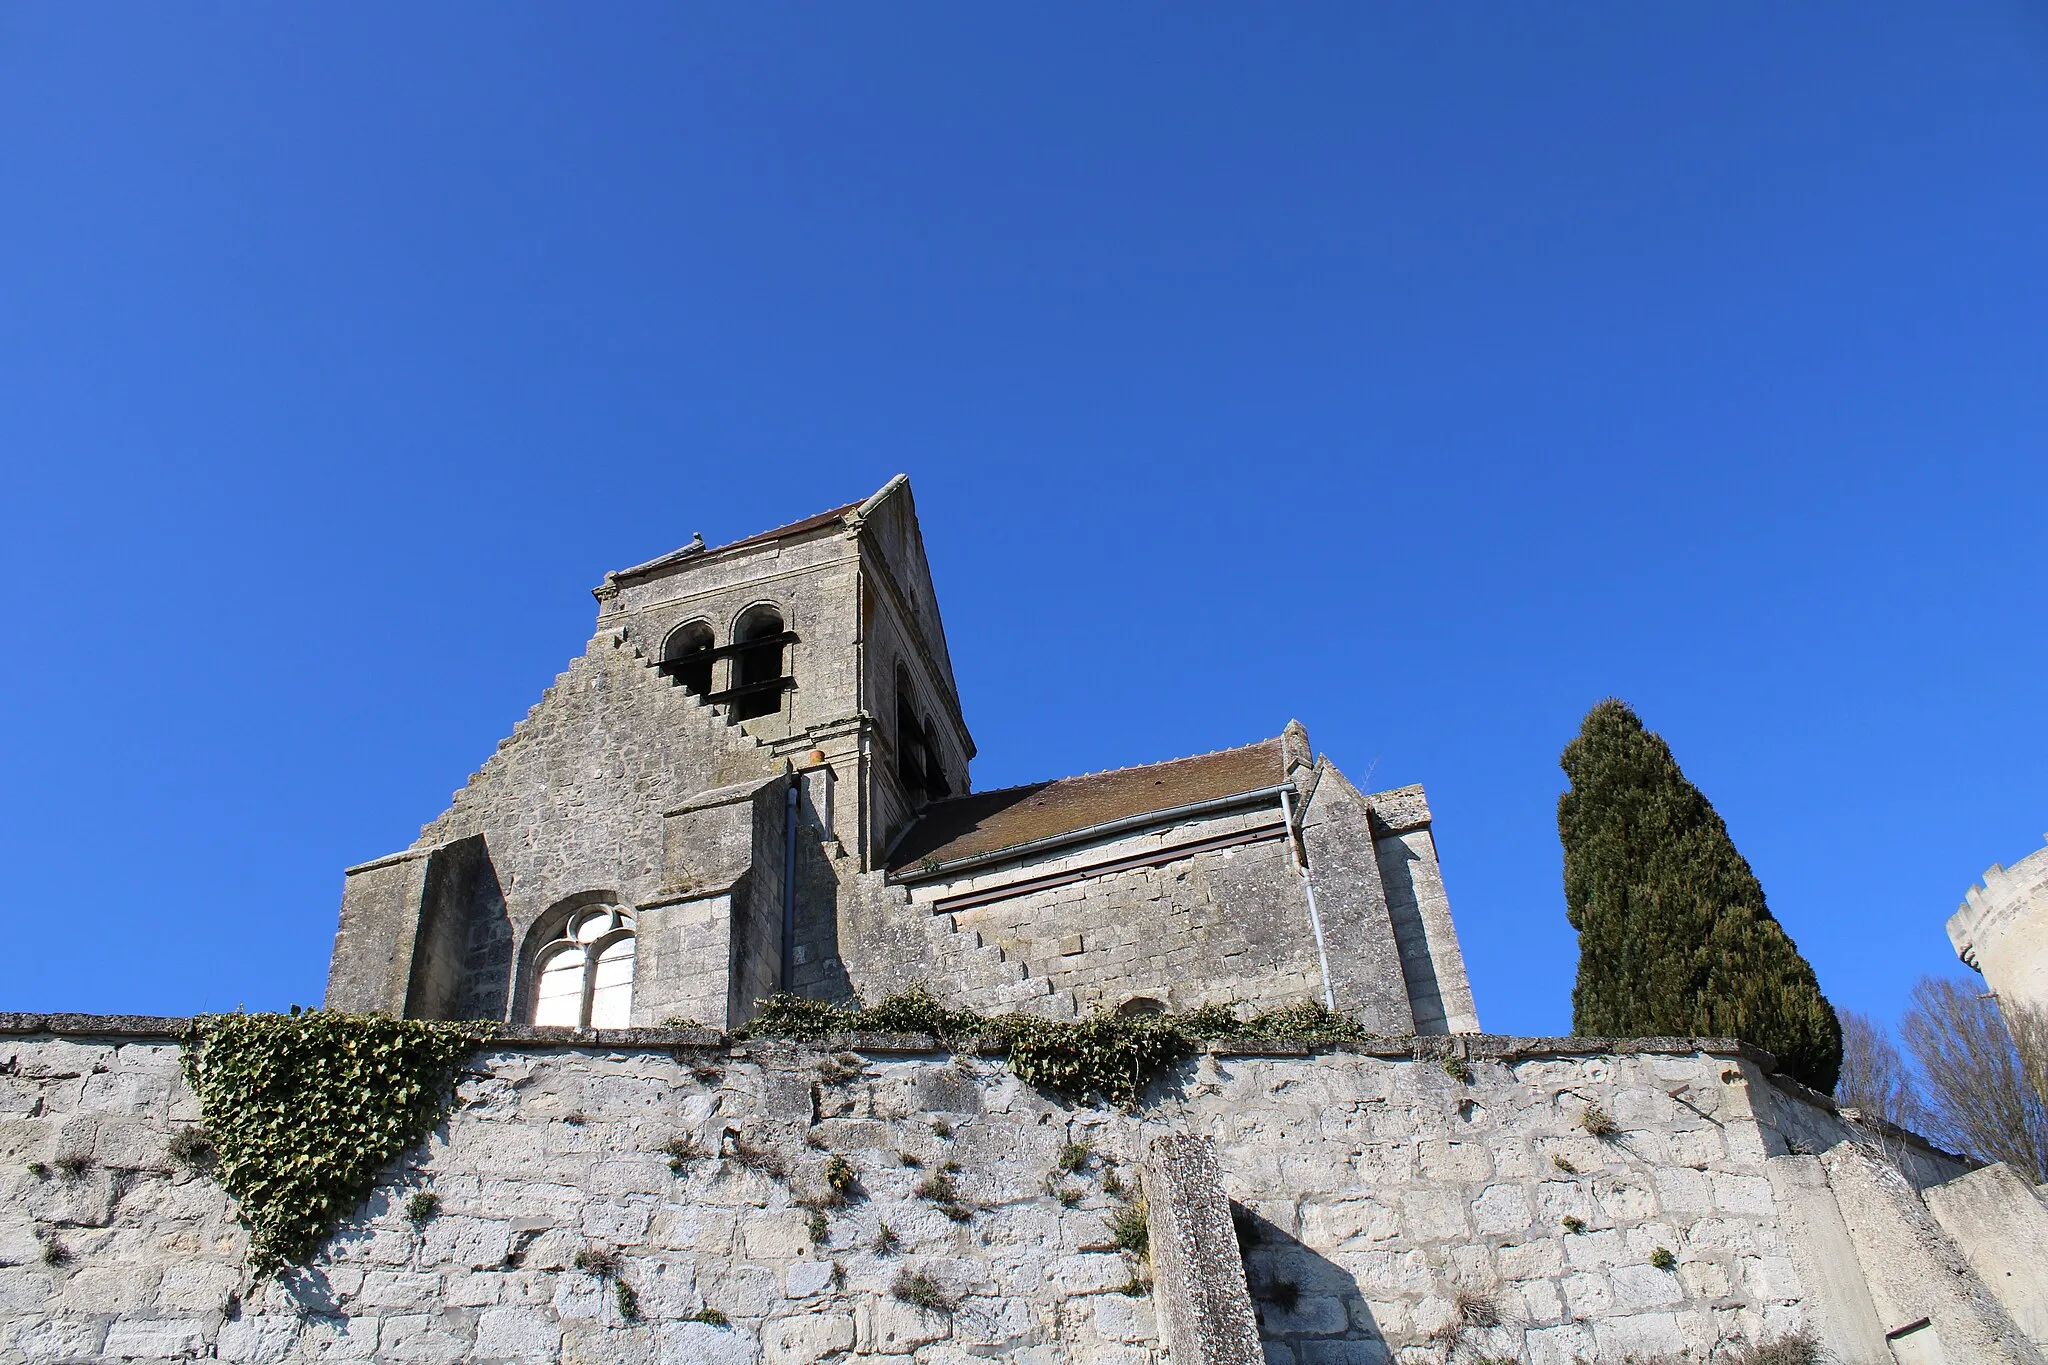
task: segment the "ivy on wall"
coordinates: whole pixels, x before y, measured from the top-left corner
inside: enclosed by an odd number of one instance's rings
[[[220,1014],[196,1016],[184,1041],[183,1070],[200,1103],[204,1127],[218,1156],[213,1171],[250,1231],[250,1262],[260,1276],[309,1259],[338,1223],[370,1195],[381,1167],[430,1134],[450,1110],[454,1069],[493,1030],[489,1023],[403,1020],[301,1010],[287,1014]]]
[[[1191,1054],[1203,1039],[1234,1038],[1260,1042],[1357,1043],[1373,1036],[1354,1021],[1317,1003],[1302,1004],[1240,1020],[1230,1008],[1216,1004],[1183,1014],[1126,1015],[1099,1013],[1078,1021],[1059,1021],[1018,1014],[990,1016],[947,1006],[921,985],[866,1007],[781,994],[764,1001],[749,1033],[816,1042],[836,1033],[920,1033],[955,1042],[971,1040],[1000,1047],[1016,1075],[1026,1083],[1078,1102],[1097,1096],[1120,1108],[1132,1108],[1146,1085],[1163,1070]]]

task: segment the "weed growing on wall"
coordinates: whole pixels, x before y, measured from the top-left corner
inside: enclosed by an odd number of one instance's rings
[[[667,1157],[668,1169],[674,1173],[680,1173],[688,1162],[701,1158],[704,1154],[698,1147],[694,1138],[686,1133],[670,1137],[660,1150]]]
[[[1114,1245],[1120,1250],[1141,1258],[1149,1254],[1149,1221],[1146,1201],[1142,1197],[1132,1203],[1121,1206],[1111,1213],[1105,1221]]]
[[[1192,1053],[1199,1041],[1227,1037],[1261,1041],[1341,1045],[1361,1042],[1372,1036],[1354,1021],[1319,1004],[1306,1003],[1240,1020],[1229,1008],[1215,1004],[1186,1014],[1124,1015],[1102,1013],[1077,1021],[1056,1021],[1016,1014],[989,1016],[947,1007],[921,985],[867,1007],[779,995],[763,1001],[749,1033],[814,1042],[845,1033],[922,1033],[953,1041],[973,1040],[1002,1049],[1016,1075],[1028,1084],[1079,1103],[1098,1096],[1119,1108],[1132,1108],[1146,1085],[1163,1070]]]
[[[195,1126],[184,1126],[175,1130],[166,1144],[166,1153],[177,1164],[193,1171],[202,1172],[210,1169],[215,1157],[213,1146],[202,1129]]]
[[[205,1131],[216,1154],[213,1171],[250,1232],[250,1261],[259,1276],[309,1258],[338,1223],[370,1195],[381,1167],[427,1136],[449,1111],[454,1069],[492,1031],[489,1023],[406,1020],[297,1010],[291,1014],[220,1014],[195,1017],[185,1040],[182,1068],[201,1104]]]
[[[1376,1036],[1349,1017],[1318,1002],[1306,1002],[1253,1016],[1247,1020],[1238,1020],[1227,1006],[1214,1005],[1173,1017],[1190,1036],[1203,1039],[1235,1038],[1255,1041],[1339,1045],[1362,1043]]]
[[[900,1301],[932,1313],[949,1314],[953,1311],[953,1304],[935,1280],[925,1273],[906,1271],[899,1274],[891,1286],[891,1295]]]

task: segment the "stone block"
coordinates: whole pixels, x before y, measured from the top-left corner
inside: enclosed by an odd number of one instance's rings
[[[1085,1253],[1059,1258],[1048,1267],[1048,1279],[1065,1295],[1083,1295],[1100,1293],[1122,1287],[1130,1279],[1130,1266],[1120,1255],[1103,1253]]]
[[[157,1305],[165,1310],[196,1312],[222,1311],[243,1278],[240,1267],[200,1263],[196,1264],[175,1264],[164,1268],[156,1297]]]
[[[562,1328],[550,1313],[539,1309],[519,1307],[486,1307],[478,1315],[471,1361],[501,1360],[523,1362],[553,1359],[562,1343]]]
[[[1134,1343],[1154,1340],[1157,1331],[1153,1304],[1148,1298],[1133,1298],[1117,1292],[1094,1297],[1090,1302],[1091,1323],[1096,1334],[1106,1340],[1124,1343]]]
[[[1596,1320],[1610,1313],[1615,1305],[1613,1290],[1605,1275],[1591,1272],[1578,1272],[1565,1276],[1560,1285],[1566,1306],[1573,1318],[1583,1320]]]
[[[440,1304],[442,1285],[440,1276],[430,1272],[376,1270],[366,1274],[359,1297],[365,1305],[378,1308],[411,1309],[435,1308]]]
[[[756,1212],[742,1221],[740,1231],[744,1254],[755,1260],[789,1260],[809,1255],[812,1245],[806,1212],[796,1209]]]
[[[1576,1365],[1597,1359],[1597,1345],[1591,1327],[1578,1323],[1566,1324],[1536,1329],[1526,1333],[1524,1340],[1529,1365]]]
[[[584,1204],[581,1211],[580,1226],[585,1235],[599,1241],[620,1245],[634,1244],[644,1240],[651,1224],[655,1208],[654,1200],[646,1196],[627,1196],[622,1198],[592,1199]]]
[[[109,1327],[103,1351],[108,1358],[119,1360],[171,1360],[197,1357],[208,1350],[206,1323],[191,1319],[163,1319],[125,1318],[117,1320]]]
[[[296,1317],[284,1315],[248,1315],[223,1322],[216,1338],[216,1356],[223,1361],[236,1362],[240,1365],[273,1365],[288,1358],[298,1338],[300,1324]]]
[[[1676,1355],[1687,1347],[1676,1316],[1670,1313],[1640,1313],[1603,1318],[1593,1324],[1599,1359],[1624,1360],[1631,1357],[1655,1357],[1661,1355]]]
[[[952,1325],[948,1315],[901,1302],[891,1297],[869,1296],[862,1301],[856,1310],[857,1350],[863,1354],[896,1354],[907,1353],[927,1343],[943,1340],[951,1335]]]
[[[1556,1282],[1549,1280],[1529,1280],[1513,1286],[1520,1300],[1522,1318],[1532,1325],[1544,1325],[1561,1321],[1565,1315],[1561,1292]]]
[[[660,1365],[755,1365],[759,1355],[754,1341],[744,1332],[695,1323],[658,1323],[654,1330],[656,1358]]]
[[[332,1314],[309,1316],[302,1325],[299,1345],[300,1355],[311,1361],[352,1361],[377,1359],[381,1322],[376,1316],[348,1317]]]
[[[1714,1175],[1715,1203],[1723,1213],[1754,1215],[1767,1218],[1773,1216],[1776,1211],[1769,1181],[1763,1175],[1747,1176],[1723,1172]]]
[[[1396,1235],[1400,1226],[1399,1214],[1374,1198],[1311,1199],[1301,1207],[1302,1238],[1312,1246],[1323,1249],[1343,1247],[1356,1241],[1368,1244],[1384,1241]]]
[[[109,1328],[105,1318],[23,1318],[0,1326],[0,1350],[16,1351],[29,1362],[64,1362],[103,1358],[101,1348]]]
[[[1742,1278],[1746,1289],[1757,1299],[1767,1301],[1791,1301],[1799,1298],[1802,1288],[1791,1257],[1777,1255],[1744,1258],[1741,1264]]]
[[[1267,1333],[1290,1336],[1305,1335],[1333,1335],[1346,1331],[1349,1321],[1347,1312],[1342,1301],[1334,1296],[1302,1294],[1297,1298],[1293,1307],[1287,1310],[1270,1303],[1264,1306],[1261,1316],[1263,1330]]]
[[[452,1310],[439,1314],[404,1314],[383,1318],[380,1328],[378,1358],[413,1363],[419,1365],[457,1365],[468,1353],[471,1342],[471,1325],[464,1317],[470,1310]]]
[[[1519,1186],[1503,1184],[1488,1187],[1473,1204],[1472,1215],[1475,1228],[1481,1234],[1521,1233],[1529,1227],[1533,1217],[1526,1194]]]
[[[420,1238],[420,1258],[424,1264],[464,1266],[480,1270],[502,1266],[511,1249],[512,1238],[510,1222],[443,1214],[429,1221],[422,1230]]]
[[[153,1303],[160,1273],[155,1266],[130,1266],[83,1264],[66,1277],[61,1287],[60,1300],[63,1307],[73,1311],[100,1313],[140,1314]]]
[[[856,1333],[853,1316],[844,1314],[802,1314],[770,1321],[763,1329],[763,1359],[766,1365],[807,1365],[826,1356],[848,1350],[854,1345]]]
[[[43,1239],[35,1234],[35,1220],[15,1214],[0,1214],[0,1267],[11,1265],[34,1265],[43,1259]]]
[[[1625,1263],[1632,1258],[1625,1238],[1617,1231],[1603,1230],[1569,1236],[1563,1241],[1567,1263],[1576,1270],[1599,1270]]]
[[[1645,1265],[1625,1265],[1616,1267],[1608,1274],[1617,1306],[1625,1310],[1635,1310],[1677,1304],[1683,1299],[1683,1289],[1676,1274]]]
[[[1401,1190],[1400,1202],[1404,1217],[1404,1235],[1414,1241],[1463,1240],[1471,1236],[1463,1197],[1454,1192],[1431,1188]]]
[[[833,1266],[830,1261],[798,1261],[789,1265],[784,1271],[784,1293],[791,1299],[809,1298],[823,1293],[831,1287]]]
[[[1495,1256],[1501,1278],[1510,1281],[1552,1277],[1561,1272],[1564,1260],[1562,1243],[1553,1237],[1539,1241],[1500,1247]]]
[[[1390,1358],[1388,1349],[1383,1341],[1372,1339],[1346,1339],[1344,1340],[1304,1341],[1299,1343],[1301,1365],[1386,1365]]]
[[[43,1271],[20,1268],[0,1269],[0,1310],[27,1311],[37,1309],[52,1297],[54,1290],[52,1276]]]
[[[170,1171],[173,1165],[165,1149],[168,1134],[161,1124],[142,1119],[104,1118],[97,1123],[92,1152],[93,1160],[110,1169],[140,1171]]]
[[[445,1284],[441,1300],[446,1307],[483,1307],[498,1303],[502,1292],[507,1288],[507,1276],[496,1273],[457,1273],[450,1274]]]

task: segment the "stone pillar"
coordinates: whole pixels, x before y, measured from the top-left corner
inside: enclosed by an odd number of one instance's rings
[[[1771,1157],[1764,1163],[1802,1287],[1808,1325],[1826,1354],[1823,1358],[1844,1365],[1895,1365],[1850,1236],[1819,1159],[1808,1154]]]
[[[1261,1365],[1263,1354],[1214,1141],[1181,1134],[1164,1134],[1152,1139],[1142,1166],[1154,1279],[1153,1293],[1161,1339],[1174,1365]]]
[[[411,983],[415,943],[425,899],[430,851],[411,850],[348,869],[324,1002],[326,1010],[404,1017]]]

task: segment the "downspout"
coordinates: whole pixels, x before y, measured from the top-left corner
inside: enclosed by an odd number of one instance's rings
[[[1311,875],[1301,848],[1297,844],[1298,832],[1295,827],[1292,806],[1292,787],[1283,786],[1280,793],[1283,817],[1287,830],[1287,843],[1294,863],[1303,883],[1322,976],[1324,1003],[1328,1009],[1335,1011],[1324,932],[1315,897]]]
[[[784,992],[792,992],[795,960],[797,829],[800,794],[799,790],[800,778],[792,772],[787,795],[785,822],[786,852],[784,875],[780,978],[780,989]]]

